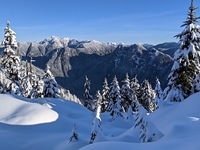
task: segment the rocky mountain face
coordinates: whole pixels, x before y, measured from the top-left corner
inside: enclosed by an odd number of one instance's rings
[[[144,45],[140,44],[128,45],[108,43],[103,43],[96,41],[84,41],[72,40],[68,38],[59,38],[53,36],[41,42],[31,42],[19,43],[19,54],[23,57],[21,58],[25,60],[32,56],[35,61],[34,65],[44,70],[47,63],[51,67],[52,72],[56,78],[57,82],[63,87],[67,89],[72,93],[77,95],[78,97],[82,98],[84,90],[83,85],[85,81],[85,76],[87,75],[91,82],[91,93],[94,94],[97,90],[102,88],[103,81],[105,77],[111,82],[114,76],[117,75],[118,81],[122,81],[125,77],[125,75],[127,72],[132,79],[136,74],[141,83],[144,79],[148,79],[154,86],[156,77],[158,77],[163,85],[163,87],[166,86],[166,80],[171,68],[172,64],[172,54],[178,46],[176,43],[166,43],[154,46],[152,45]]]

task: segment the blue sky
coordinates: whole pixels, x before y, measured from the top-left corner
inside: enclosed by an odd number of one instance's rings
[[[93,39],[105,42],[114,42],[130,44],[135,43],[145,43],[154,44],[172,41],[177,41],[173,36],[182,31],[180,27],[182,23],[186,19],[189,5],[190,5],[190,0],[11,0],[7,1],[3,0],[1,3],[0,12],[0,40],[3,40],[3,29],[5,28],[6,20],[11,21],[11,27],[17,34],[17,41],[40,41],[53,35],[55,36],[72,38],[80,40],[89,40]],[[200,0],[195,0],[196,7],[200,7]],[[200,16],[200,8],[195,12]]]

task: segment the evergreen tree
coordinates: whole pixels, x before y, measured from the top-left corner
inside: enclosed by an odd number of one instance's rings
[[[87,79],[87,75],[85,78],[84,91],[85,89],[84,98],[84,106],[88,109],[92,111],[94,111],[94,107],[93,109],[94,105],[93,107],[94,103],[93,105],[93,98],[91,94],[90,96],[90,84],[91,84],[88,78]]]
[[[10,27],[10,22],[7,21],[7,25],[4,31],[5,31],[4,38],[5,36],[4,42],[3,40],[4,49],[1,56],[0,60],[1,64],[1,68],[7,79],[11,81],[7,82],[6,81],[5,89],[9,92],[16,94],[18,94],[20,93],[19,80],[19,73],[18,75],[20,68],[20,59],[16,54],[15,50],[17,49],[17,44],[15,34],[16,34]]]
[[[155,97],[155,94],[152,88],[150,83],[146,80],[144,80],[141,85],[140,90],[140,94],[138,98],[139,103],[149,112],[151,112],[155,109],[155,105],[153,101]]]
[[[127,111],[128,111],[129,106],[131,106],[132,102],[132,98],[130,86],[130,82],[128,74],[126,74],[126,78],[121,82],[125,83],[122,85],[121,92],[122,101],[122,105],[126,112]]]
[[[98,140],[102,140],[100,139],[104,137],[101,127],[101,120],[100,116],[101,112],[101,104],[99,99],[99,103],[97,103],[96,115],[93,121],[92,126],[91,134],[90,143],[91,145],[94,141]],[[97,92],[97,95],[100,95],[100,92]]]
[[[53,98],[59,97],[60,92],[57,82],[56,83],[55,79],[50,70],[50,68],[47,64],[46,71],[43,77],[44,83],[43,93],[44,97],[48,97]]]
[[[132,80],[130,84],[131,91],[132,89],[133,91],[138,98],[140,91],[140,85],[137,78],[137,74]]]
[[[16,33],[10,28],[10,22],[8,21],[7,20],[6,25],[7,25],[5,29],[4,30],[4,37],[3,44],[6,48],[9,47],[13,50],[16,50],[18,47],[16,40],[16,35],[15,37]]]
[[[118,95],[117,100],[116,98],[116,103],[114,105],[112,110],[110,114],[112,115],[112,119],[114,120],[119,117],[123,117],[123,114],[122,114],[124,111],[121,105],[121,95]]]
[[[136,107],[137,111],[135,124],[134,128],[139,127],[140,131],[140,137],[139,137],[141,142],[151,142],[155,141],[159,139],[164,135],[159,131],[158,130],[153,123],[151,123],[149,119],[147,117],[147,113],[145,109],[144,110],[143,106],[138,103],[137,102]]]
[[[130,89],[132,100],[132,105],[131,103],[133,111],[136,111],[136,104],[138,100],[138,98],[140,94],[140,85],[137,79],[137,76],[135,76],[132,80],[130,84]]]
[[[133,111],[132,106],[129,106],[126,117],[126,119],[132,121],[133,119]]]
[[[33,77],[34,81],[32,87],[32,96],[30,97],[35,98],[43,98],[44,97],[43,93],[44,87],[44,82],[41,78],[40,80],[40,76],[38,76],[34,75]],[[57,94],[61,95],[60,94],[60,89]]]
[[[26,60],[26,63],[25,68],[23,65],[20,69],[19,72],[19,79],[22,93],[21,91],[21,93],[23,97],[30,98],[30,95],[32,88],[28,74],[28,63]]]
[[[79,136],[77,132],[77,129],[76,124],[74,124],[71,135],[69,139],[69,143],[73,142],[74,141],[78,141],[79,140]]]
[[[155,95],[156,95],[154,100],[156,107],[157,110],[163,103],[163,93],[159,79],[157,78],[156,82],[155,91]]]
[[[2,71],[1,69],[0,71],[0,93],[6,93],[6,91],[7,91],[5,87],[6,87],[6,80],[7,80],[5,75]]]
[[[179,34],[174,37],[180,38],[179,39],[179,49],[175,52],[174,57],[174,63],[170,73],[168,79],[169,80],[167,88],[165,90],[165,96],[164,94],[165,101],[174,102],[178,102],[182,101],[189,96],[194,93],[198,91],[199,82],[200,81],[196,79],[199,78],[200,67],[199,62],[199,56],[197,51],[199,51],[199,46],[200,38],[199,34],[200,32],[200,28],[197,24],[196,26],[197,20],[200,18],[195,16],[195,11],[196,9],[192,0],[191,2],[191,6],[189,7],[189,11],[187,19],[183,24],[181,27],[185,27],[185,29]]]
[[[101,110],[102,108],[102,97],[100,92],[99,89],[96,93],[96,99],[94,101],[95,105],[94,103],[95,107],[94,111],[95,110],[96,110],[99,104],[100,106],[101,104]]]
[[[43,90],[44,84],[43,80],[41,80],[39,76],[33,73],[31,67],[31,61],[29,64],[26,60],[26,63],[25,67],[21,67],[19,73],[20,84],[22,91],[21,89],[22,93],[22,97],[23,96],[27,98],[36,98],[43,97]]]
[[[22,96],[27,98],[31,98],[31,94],[32,88],[30,81],[29,76],[25,76],[21,81],[22,95]]]
[[[120,115],[121,117],[121,113],[119,112],[122,112],[121,99],[120,89],[119,84],[117,80],[117,79],[116,75],[113,79],[113,80],[110,87],[110,94],[109,109],[110,115],[115,117]]]
[[[109,90],[107,79],[105,78],[102,92],[102,112],[108,111],[107,110],[109,102],[109,92],[110,88]]]
[[[33,74],[33,69],[32,65],[34,64],[32,64],[35,60],[32,59],[32,57],[30,57],[29,70],[28,67],[28,63],[27,66],[27,72],[29,73],[27,73],[30,80],[30,83],[32,88],[30,94],[30,98],[43,98],[44,82],[41,78],[41,77],[37,75],[34,72]],[[60,94],[60,88],[57,94],[61,95]],[[51,75],[54,79],[53,75],[52,74]],[[54,82],[56,82],[55,79],[54,80]]]

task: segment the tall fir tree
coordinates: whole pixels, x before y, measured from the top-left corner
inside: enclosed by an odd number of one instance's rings
[[[94,110],[95,112],[99,104],[101,107],[101,112],[102,110],[102,97],[100,91],[99,89],[96,93],[96,99],[94,101]]]
[[[46,71],[43,77],[44,83],[43,93],[44,97],[54,98],[59,97],[60,91],[60,90],[56,81],[50,70],[50,68],[47,64]]]
[[[130,84],[130,80],[128,74],[126,74],[126,78],[122,81],[123,83],[122,88],[121,86],[121,91],[122,105],[124,108],[125,112],[127,112],[129,108],[130,105],[131,107],[132,102],[132,98]]]
[[[121,104],[121,95],[118,95],[117,100],[116,98],[116,103],[114,103],[114,105],[110,114],[112,115],[112,119],[114,120],[119,117],[123,117],[123,113],[125,112]]]
[[[198,21],[199,17],[196,17],[195,13],[196,7],[194,6],[194,2],[195,1],[191,0],[191,6],[189,7],[189,11],[187,19],[183,24],[181,27],[185,27],[183,31],[179,34],[175,36],[175,37],[179,39],[179,49],[175,52],[174,57],[174,63],[170,73],[168,79],[169,80],[167,88],[165,90],[165,96],[164,94],[165,101],[172,102],[178,102],[182,101],[189,96],[194,93],[200,90],[200,89],[196,88],[199,87],[199,80],[196,80],[199,78],[200,68],[199,61],[199,57],[198,50],[199,52],[200,34],[200,26],[196,25]]]
[[[84,94],[84,106],[91,111],[94,111],[94,104],[92,95],[90,93],[90,85],[91,85],[90,81],[86,75],[85,79],[84,90],[85,91]]]
[[[109,109],[110,115],[113,116],[113,119],[117,118],[118,116],[122,116],[123,109],[121,105],[121,97],[120,88],[116,75],[113,79],[113,80],[110,87],[110,94]]]
[[[138,99],[140,92],[140,86],[139,82],[137,78],[137,74],[132,80],[130,84],[131,95],[132,99],[132,108],[135,113],[136,109],[136,103],[138,100]]]
[[[144,143],[148,142],[152,142],[157,140],[161,138],[163,135],[155,126],[152,122],[148,119],[147,112],[144,108],[143,106],[138,103],[136,103],[136,111],[137,109],[135,124],[134,128],[135,128],[139,127],[140,131],[140,133],[139,137],[140,141]]]
[[[43,98],[44,97],[43,93],[44,87],[44,82],[41,78],[40,76],[34,75],[33,77],[34,81],[32,87],[32,93],[31,97],[34,98]],[[60,89],[58,89],[57,96],[60,95]]]
[[[0,59],[1,67],[2,71],[5,75],[8,80],[10,80],[10,82],[6,82],[6,88],[7,92],[16,93],[14,94],[18,94],[20,93],[19,78],[20,62],[21,62],[19,57],[16,54],[16,50],[18,46],[17,45],[16,38],[15,34],[16,34],[10,27],[10,23],[11,22],[7,21],[7,25],[4,31],[4,39],[3,41],[4,49]]]
[[[156,82],[155,91],[154,89],[155,93],[155,97],[154,101],[156,106],[156,110],[157,109],[162,106],[164,101],[163,100],[163,93],[159,79],[157,77]]]
[[[104,137],[101,127],[101,116],[100,118],[101,112],[101,101],[102,97],[101,96],[100,91],[97,91],[96,98],[97,96],[97,102],[98,102],[97,104],[96,115],[92,123],[92,127],[90,140],[90,144],[91,144],[96,141],[100,140]]]
[[[44,82],[39,75],[35,74],[33,71],[33,65],[32,63],[36,61],[32,59],[32,55],[30,58],[30,60],[28,73],[29,79],[30,77],[30,82],[32,87],[31,94],[31,98],[42,98],[44,97],[43,93],[44,94],[43,92],[44,88]],[[53,84],[54,88],[53,88],[57,95],[57,96],[60,95],[60,89],[55,87],[56,86],[58,86],[57,83],[54,78],[49,69],[49,75],[50,73],[52,77],[52,80],[55,80],[51,82],[56,82]]]
[[[103,112],[107,111],[109,102],[109,91],[110,89],[108,85],[107,79],[105,77],[102,91],[102,112]]]
[[[130,84],[130,87],[136,95],[138,98],[140,91],[140,86],[139,82],[137,78],[137,74],[132,80]]]
[[[19,72],[20,84],[22,91],[22,96],[28,98],[41,98],[43,97],[43,93],[44,83],[42,79],[41,81],[41,77],[35,74],[31,69],[31,61],[29,64],[26,60],[26,65],[21,67]]]
[[[22,96],[28,98],[30,98],[32,87],[31,82],[30,84],[30,79],[28,75],[27,68],[28,70],[27,65],[27,61],[26,63],[26,67],[21,67],[21,68],[19,72],[20,83],[22,91]]]
[[[4,37],[3,44],[5,47],[9,47],[14,50],[16,50],[18,47],[16,40],[16,35],[15,37],[16,33],[10,28],[10,22],[8,21],[7,20],[6,25],[7,25],[5,29],[4,30]]]
[[[140,88],[140,93],[138,99],[139,102],[148,112],[152,112],[155,108],[155,104],[153,100],[154,100],[155,96],[155,94],[150,83],[146,80],[144,80],[141,85]]]

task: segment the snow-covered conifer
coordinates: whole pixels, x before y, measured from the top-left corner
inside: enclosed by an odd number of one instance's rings
[[[155,93],[155,98],[154,100],[156,107],[157,110],[163,103],[163,93],[159,79],[157,77],[156,82],[155,91],[154,89]]]
[[[88,109],[92,111],[94,111],[94,107],[92,94],[91,96],[90,93],[90,84],[91,84],[87,76],[85,78],[84,91],[85,91],[84,94],[84,106]]]
[[[132,80],[130,84],[130,89],[132,101],[132,105],[131,103],[133,111],[136,111],[136,102],[138,101],[137,98],[138,96],[139,98],[140,90],[140,85],[137,79],[137,74]]]
[[[1,67],[4,72],[8,78],[14,81],[14,80],[18,81],[18,74],[20,63],[20,59],[16,54],[15,49],[16,51],[17,45],[16,41],[15,32],[11,29],[10,28],[10,24],[11,23],[7,22],[7,27],[5,29],[5,34],[4,36],[5,38],[3,42],[4,48],[3,52],[1,56]]]
[[[69,139],[69,143],[76,141],[80,140],[79,139],[79,136],[77,132],[77,128],[75,123],[74,125],[71,133],[71,135]]]
[[[103,86],[102,95],[102,112],[103,112],[107,111],[109,100],[109,89],[107,79],[105,78]]]
[[[32,72],[31,67],[31,63],[26,62],[26,66],[24,68],[23,65],[20,69],[19,73],[20,85],[22,93],[22,97],[23,96],[27,98],[39,98],[43,97],[43,90],[44,84],[43,80],[40,79],[41,77]]]
[[[4,85],[8,88],[6,88],[7,92],[11,92],[12,90],[12,93],[18,94],[20,93],[19,80],[19,73],[18,75],[20,68],[20,59],[16,54],[15,49],[16,51],[17,45],[16,41],[15,32],[10,28],[10,24],[11,23],[7,22],[7,27],[5,28],[5,32],[4,36],[5,38],[3,42],[4,48],[3,52],[2,52],[0,60],[2,72],[4,73],[7,79],[11,81],[12,82],[9,82],[5,83],[10,85]],[[10,89],[13,88],[15,89]]]
[[[122,114],[124,111],[123,107],[121,105],[121,95],[118,95],[117,100],[116,98],[116,103],[114,105],[111,113],[112,117],[113,121],[114,120],[119,117],[123,117],[123,114]]]
[[[119,84],[117,80],[117,79],[116,75],[113,79],[113,80],[110,87],[110,93],[109,97],[110,97],[109,105],[108,108],[109,106],[109,111],[111,116],[115,116],[114,118],[119,115],[120,115],[119,112],[122,111],[121,101],[121,97]]]
[[[140,86],[139,82],[137,78],[137,74],[132,80],[130,84],[130,87],[136,95],[138,98],[140,91]]]
[[[22,96],[23,96],[27,98],[31,98],[32,85],[31,85],[29,76],[24,77],[21,81],[22,92]]]
[[[100,141],[103,137],[104,139],[104,137],[101,127],[101,120],[100,116],[101,112],[101,104],[99,103],[97,103],[96,115],[93,121],[92,126],[90,141],[90,145],[91,144],[95,141]]]
[[[179,49],[175,52],[174,57],[174,63],[170,73],[168,77],[168,85],[166,89],[164,91],[164,97],[165,101],[172,102],[178,102],[182,101],[189,96],[194,93],[200,90],[196,87],[198,87],[200,83],[197,79],[199,75],[200,69],[199,61],[199,57],[198,50],[199,52],[200,32],[200,26],[195,24],[198,22],[199,17],[196,17],[195,12],[196,8],[195,8],[193,0],[191,2],[191,6],[189,7],[189,11],[187,19],[183,24],[182,27],[185,27],[183,31],[179,34],[174,37],[180,38],[179,39]]]
[[[132,106],[129,106],[126,117],[126,119],[131,121],[132,119],[133,121],[133,111]]]
[[[7,25],[5,29],[4,30],[4,38],[6,39],[3,40],[3,44],[6,48],[9,47],[14,50],[16,50],[18,46],[16,40],[16,35],[15,37],[16,33],[10,28],[10,22],[8,21],[7,20],[6,25]]]
[[[99,90],[96,92],[96,99],[94,101],[95,104],[94,104],[95,105],[95,109],[94,110],[96,110],[97,109],[98,105],[101,105],[101,107],[102,107],[102,97],[100,91]],[[102,108],[101,109],[102,109]]]
[[[147,113],[146,111],[143,107],[143,106],[138,103],[137,102],[136,107],[137,111],[135,124],[134,128],[139,127],[140,131],[140,136],[139,138],[141,142],[152,142],[157,140],[161,138],[163,135],[155,126],[147,117],[148,117],[146,113]]]
[[[43,98],[44,97],[43,93],[44,87],[44,82],[41,78],[40,80],[40,76],[36,77],[36,80],[34,82],[32,88],[33,86],[33,93],[32,97],[35,98]],[[60,89],[58,93],[60,96]]]
[[[155,103],[153,101],[155,97],[155,94],[150,83],[146,80],[144,80],[141,85],[140,88],[140,94],[138,98],[139,103],[149,112],[152,112],[155,108]]]
[[[122,105],[124,107],[125,111],[128,111],[129,105],[130,107],[132,103],[132,99],[130,86],[130,82],[128,74],[126,74],[126,78],[122,81],[123,83],[121,90]]]
[[[46,71],[43,77],[44,83],[43,93],[44,97],[50,97],[52,98],[59,97],[60,91],[57,83],[55,79],[50,70],[50,68],[47,64]]]
[[[2,70],[0,70],[0,93],[5,93],[6,91],[5,92],[5,87],[6,81],[5,83],[6,78],[4,72],[3,74]]]

